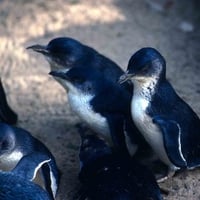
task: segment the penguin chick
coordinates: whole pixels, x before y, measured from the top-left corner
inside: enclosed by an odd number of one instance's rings
[[[52,200],[46,191],[45,191],[38,185],[32,182],[37,172],[42,166],[46,164],[47,166],[50,161],[50,160],[49,156],[39,153],[34,152],[36,153],[33,153],[23,157],[18,163],[16,167],[11,171],[7,172],[3,171],[0,171],[0,200]]]
[[[85,135],[81,134],[81,144],[79,156],[81,165],[79,176],[82,186],[76,198],[82,200],[86,199],[93,200],[122,200],[150,200],[148,199],[157,200],[161,200],[162,198],[160,192],[160,190],[152,173],[145,167],[133,160],[128,156],[121,155],[113,153],[109,146],[107,146],[105,142],[96,136],[94,135]]]
[[[28,132],[24,129],[12,126],[10,126],[4,123],[0,123],[0,169],[7,171],[12,169],[16,166],[20,159],[27,155],[28,155],[35,152],[40,152],[47,156],[50,160],[48,164],[48,166],[44,165],[41,167],[42,177],[44,180],[45,187],[51,196],[55,198],[59,183],[59,178],[60,176],[59,171],[56,164],[55,158],[44,144],[35,138]]]
[[[18,118],[16,113],[11,109],[7,102],[6,96],[3,85],[1,79],[0,80],[0,121],[3,122],[10,124],[16,124],[17,120],[17,118]]]
[[[127,71],[124,75],[120,77],[120,83],[130,79],[134,85],[134,93],[132,98],[131,107],[132,117],[136,125],[146,140],[152,147],[158,156],[169,168],[172,174],[177,170],[186,168],[190,169],[200,166],[200,121],[196,113],[192,110],[190,106],[180,98],[166,78],[166,62],[162,55],[155,49],[151,48],[142,48],[133,55],[129,61]]]

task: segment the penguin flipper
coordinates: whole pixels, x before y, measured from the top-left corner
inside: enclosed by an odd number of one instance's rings
[[[121,153],[125,155],[129,155],[129,153],[125,142],[124,127],[124,117],[120,115],[107,115],[106,117],[109,125],[111,137],[114,145],[115,150],[116,150]]]
[[[37,152],[30,154],[23,157],[22,158],[16,166],[12,171],[15,174],[24,178],[28,180],[34,180],[39,169],[46,163],[50,162],[51,158],[50,160],[49,156],[43,154],[38,152]]]
[[[16,124],[17,120],[17,118],[18,118],[16,113],[10,108],[7,102],[6,96],[1,80],[0,81],[0,120],[6,123],[11,124]]]
[[[181,143],[181,129],[178,123],[177,122],[166,118],[162,116],[157,116],[153,118],[153,123],[154,123],[159,127],[162,132],[164,143],[165,148],[168,156],[171,162],[178,167],[185,168],[187,167],[187,163],[182,152]]]
[[[59,181],[60,177],[59,170],[57,168],[56,163],[52,160],[48,161],[50,162],[44,163],[44,164],[41,169],[42,169],[42,171],[45,187],[49,194],[52,198],[52,199],[56,199],[55,198],[58,188]]]

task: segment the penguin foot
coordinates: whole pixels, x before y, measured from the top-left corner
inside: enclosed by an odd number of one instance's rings
[[[156,177],[157,183],[162,183],[163,182],[169,178],[173,177],[175,174],[175,170],[173,170],[169,169],[167,175],[166,175],[163,177]]]

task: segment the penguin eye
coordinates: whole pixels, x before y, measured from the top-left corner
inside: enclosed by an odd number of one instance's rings
[[[2,141],[0,144],[1,150],[5,150],[8,149],[9,143],[6,141]]]

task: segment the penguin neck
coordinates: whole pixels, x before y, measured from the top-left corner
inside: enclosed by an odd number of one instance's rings
[[[54,62],[51,58],[47,57],[46,58],[49,64],[51,72],[52,71],[59,71],[63,72],[64,71],[65,73],[69,71],[71,68],[71,67],[66,66],[65,68],[64,66],[57,64],[59,63]],[[66,86],[66,81],[60,78],[56,77],[53,78],[64,87],[67,92],[68,92],[69,89],[67,85]]]
[[[159,78],[157,77],[150,77],[146,78],[147,77],[143,78],[137,78],[133,80],[134,88],[134,96],[136,97],[140,97],[144,98],[148,101],[150,101],[152,97],[155,93],[155,91],[159,82]]]

